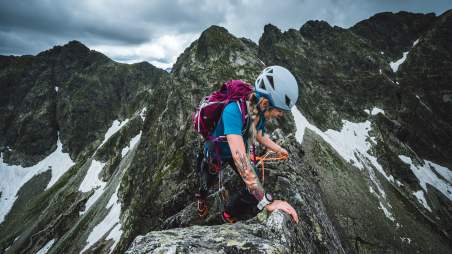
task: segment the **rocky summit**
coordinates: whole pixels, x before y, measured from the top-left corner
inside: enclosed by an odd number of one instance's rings
[[[35,56],[0,56],[0,253],[452,253],[452,100],[452,9],[442,14],[380,13],[347,29],[331,25],[323,21],[309,21],[299,28],[283,31],[270,24],[266,25],[258,44],[246,38],[238,38],[220,26],[211,26],[179,56],[170,73],[145,62],[130,65],[118,63],[76,41],[50,49]],[[213,187],[208,198],[209,214],[204,220],[197,217],[195,195],[199,185],[195,169],[197,149],[202,145],[202,139],[194,132],[190,116],[200,99],[230,79],[241,79],[251,84],[263,68],[271,65],[282,65],[294,73],[299,85],[299,100],[290,113],[270,124],[268,131],[271,137],[287,149],[290,155],[288,160],[265,164],[265,190],[292,204],[299,214],[300,222],[296,225],[281,210],[270,214],[265,211],[232,225],[224,224],[220,217],[222,205],[218,189]],[[228,166],[223,171],[223,184],[229,192],[237,191],[244,184]]]

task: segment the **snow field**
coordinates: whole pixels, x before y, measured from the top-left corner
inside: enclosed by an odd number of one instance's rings
[[[51,179],[46,188],[47,189],[54,185],[61,176],[75,164],[69,156],[69,154],[62,152],[62,143],[58,137],[56,150],[34,166],[28,167],[23,167],[19,165],[9,165],[3,161],[3,154],[0,154],[0,190],[1,194],[0,203],[0,224],[9,212],[17,198],[17,193],[23,185],[27,183],[30,179],[39,174],[51,170]]]

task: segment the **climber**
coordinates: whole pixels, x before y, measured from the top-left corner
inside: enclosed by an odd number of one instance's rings
[[[239,103],[230,102],[225,106],[219,121],[215,126],[212,136],[226,136],[225,141],[219,145],[219,149],[213,148],[211,142],[206,142],[203,151],[198,155],[197,166],[201,184],[200,191],[196,195],[198,202],[198,212],[201,217],[205,217],[208,212],[206,198],[208,194],[208,188],[214,183],[218,176],[212,172],[212,166],[207,157],[219,152],[222,161],[221,165],[229,164],[241,177],[246,187],[230,196],[224,205],[223,220],[229,223],[233,223],[242,218],[244,214],[251,214],[255,215],[261,210],[265,209],[269,212],[281,210],[289,214],[294,221],[298,224],[298,216],[296,211],[288,202],[280,200],[273,200],[271,194],[265,192],[251,161],[248,147],[255,140],[268,149],[281,156],[288,156],[288,151],[271,140],[265,133],[265,121],[274,118],[278,118],[290,110],[297,100],[298,96],[298,87],[295,77],[285,68],[278,66],[272,66],[264,69],[255,81],[254,90],[247,98],[246,107],[249,117],[244,122]]]

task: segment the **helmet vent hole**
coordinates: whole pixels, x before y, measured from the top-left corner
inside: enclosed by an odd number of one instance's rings
[[[291,103],[291,99],[286,95],[285,96],[285,101],[286,105],[290,108]]]
[[[273,69],[270,69],[268,72],[268,73],[273,74]]]
[[[264,89],[262,90],[266,90],[266,89],[263,79],[261,79],[259,83],[259,88]]]
[[[267,76],[268,79],[270,84],[274,91],[275,88],[274,86],[273,77],[272,76]]]

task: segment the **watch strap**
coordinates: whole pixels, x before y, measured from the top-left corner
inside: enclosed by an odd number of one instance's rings
[[[257,207],[259,210],[263,210],[263,208],[267,205],[271,203],[272,202],[268,200],[265,195],[264,195],[263,199],[260,201],[259,202],[257,205]]]

